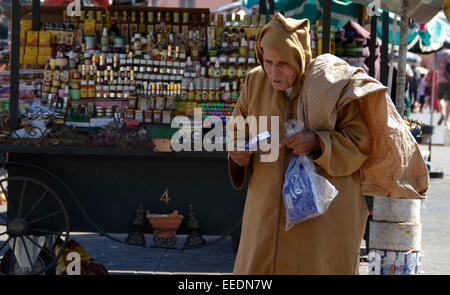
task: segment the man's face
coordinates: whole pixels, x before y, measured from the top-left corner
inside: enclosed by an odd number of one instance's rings
[[[294,67],[289,64],[281,57],[278,54],[275,50],[268,48],[263,48],[263,61],[264,69],[267,74],[269,80],[274,88],[281,91],[293,86],[295,81],[297,78],[297,73]]]

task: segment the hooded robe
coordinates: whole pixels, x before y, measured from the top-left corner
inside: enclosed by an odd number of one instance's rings
[[[387,98],[385,87],[365,74],[362,69],[351,67],[342,60],[327,54],[311,60],[308,20],[285,19],[282,15],[276,14],[269,24],[262,29],[257,38],[255,50],[262,65],[262,47],[268,46],[277,51],[298,72],[298,79],[289,95],[273,88],[262,66],[254,68],[247,76],[232,116],[278,116],[280,141],[286,136],[284,122],[293,118],[305,123],[306,129],[315,132],[320,139],[321,151],[312,155],[318,174],[326,178],[335,186],[339,193],[324,214],[298,224],[286,231],[286,211],[282,194],[285,173],[292,156],[292,150],[284,147],[280,148],[278,159],[272,162],[261,162],[261,151],[255,152],[249,165],[241,168],[229,158],[229,174],[234,188],[241,190],[248,181],[248,187],[242,222],[241,237],[234,268],[234,274],[359,274],[359,252],[368,214],[364,198],[361,177],[371,179],[359,171],[372,154],[372,148],[378,138],[368,127],[374,124],[363,115],[367,109],[360,101],[380,101],[380,97]],[[397,191],[422,196],[428,187],[428,181],[422,174]],[[418,144],[409,142],[399,144],[404,147],[410,147],[413,160],[417,161],[422,173],[424,167],[417,158]],[[384,193],[385,188],[371,184]],[[267,129],[272,135],[271,124],[267,123]],[[401,130],[401,135],[409,140],[408,135]],[[396,172],[387,173],[390,180]],[[397,172],[405,174],[406,168]],[[376,103],[380,106],[387,108],[385,104]],[[386,145],[396,147],[395,143]],[[229,131],[234,126],[227,126]]]

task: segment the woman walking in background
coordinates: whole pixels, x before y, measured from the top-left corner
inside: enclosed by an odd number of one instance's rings
[[[425,93],[426,83],[425,74],[421,74],[421,76],[419,82],[418,88],[417,90],[420,103],[420,111],[422,114],[425,103]]]

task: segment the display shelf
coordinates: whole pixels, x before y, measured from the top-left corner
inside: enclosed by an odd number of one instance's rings
[[[19,73],[19,75],[38,74],[43,74],[43,70],[20,70]],[[11,75],[11,72],[9,71],[0,71],[0,76]]]

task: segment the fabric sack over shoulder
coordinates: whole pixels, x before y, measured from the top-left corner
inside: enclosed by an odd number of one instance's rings
[[[396,109],[389,96],[383,93],[379,94],[375,93],[367,96],[359,102],[360,108],[363,114],[371,136],[372,148],[372,153],[362,166],[360,172],[363,191],[365,194],[375,196],[384,196],[396,198],[424,199],[429,186],[429,174],[424,160],[417,143],[405,122]]]
[[[402,117],[397,111],[387,92],[387,88],[378,81],[366,74],[362,68],[353,67],[337,57],[329,54],[323,54],[312,61],[305,73],[305,80],[301,95],[305,105],[305,119],[310,130],[334,130],[336,122],[336,110],[355,100],[357,101],[370,134],[372,150],[368,158],[359,170],[364,195],[414,199],[424,199],[429,186],[429,174],[418,145]]]
[[[313,161],[307,156],[302,156],[294,155],[291,159],[290,163],[285,175],[285,179],[283,187],[283,194],[286,210],[286,223],[285,230],[287,231],[294,226],[294,225],[323,214],[328,208],[338,193],[337,189],[325,178],[315,173],[315,167]],[[287,135],[290,136],[302,130],[304,126],[295,120],[289,120],[286,124]]]

